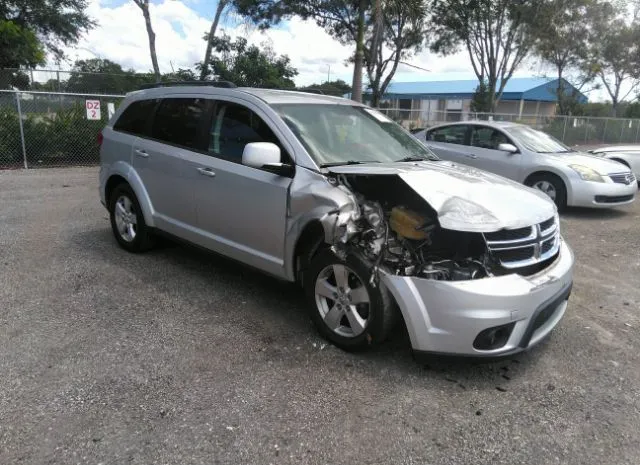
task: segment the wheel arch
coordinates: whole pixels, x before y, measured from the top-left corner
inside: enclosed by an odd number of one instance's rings
[[[527,174],[522,184],[528,185],[532,178],[539,176],[548,176],[550,175],[559,178],[562,182],[565,188],[567,197],[567,203],[570,204],[573,198],[573,191],[572,186],[565,174],[554,169],[550,168],[541,168],[543,169],[538,169]]]
[[[124,162],[119,162],[111,166],[110,172],[105,183],[105,199],[107,207],[110,205],[110,196],[117,185],[124,182],[129,185],[134,192],[137,198],[143,214],[146,225],[150,227],[155,227],[154,216],[154,210],[150,199],[141,179],[135,170],[131,166]]]
[[[325,231],[320,219],[314,219],[306,223],[296,241],[293,251],[291,268],[293,272],[293,277],[295,281],[302,285],[304,277],[304,272],[308,267],[311,260],[322,246],[325,242]]]

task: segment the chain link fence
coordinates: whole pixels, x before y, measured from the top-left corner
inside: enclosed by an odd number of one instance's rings
[[[606,144],[640,143],[640,119],[593,117],[569,116],[519,115],[511,114],[462,112],[458,111],[435,111],[413,110],[394,108],[379,108],[380,111],[409,129],[420,129],[451,122],[479,120],[516,122],[528,125],[552,135],[567,145],[588,147]]]
[[[109,119],[110,108],[115,109],[125,96],[119,95],[106,95],[0,91],[0,168],[8,169],[15,168],[58,167],[62,166],[94,165],[99,163],[98,135]]]
[[[116,109],[125,96],[118,94],[71,93],[25,91],[0,91],[0,169],[51,167],[79,165],[94,165],[99,163],[98,135],[109,119],[110,109]],[[556,116],[471,113],[445,111],[441,112],[387,108],[380,108],[383,113],[410,129],[426,128],[446,122],[476,120],[511,121],[527,124],[552,135],[568,145],[586,147],[608,144],[640,143],[640,119]],[[96,100],[100,110],[87,109],[87,105],[92,106]]]

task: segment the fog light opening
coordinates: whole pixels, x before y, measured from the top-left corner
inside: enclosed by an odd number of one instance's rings
[[[501,348],[507,343],[515,325],[515,322],[504,325],[498,326],[484,330],[478,334],[473,343],[473,347],[478,350],[492,350]]]

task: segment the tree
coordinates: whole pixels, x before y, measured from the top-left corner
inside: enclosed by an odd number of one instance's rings
[[[154,73],[156,79],[156,83],[160,81],[160,72],[157,57],[155,44],[155,40],[156,36],[152,26],[149,9],[149,0],[133,0],[136,5],[141,9],[145,22],[146,29],[148,37],[149,47],[150,54]]]
[[[71,75],[65,85],[65,89],[69,92],[122,94],[139,89],[141,85],[155,81],[154,75],[146,74],[138,74],[132,69],[127,70],[123,69],[121,65],[106,59],[95,59],[81,60],[76,61],[72,69]]]
[[[8,53],[12,53],[11,49],[16,48],[34,50],[34,46],[40,51],[45,50],[51,52],[57,60],[64,56],[62,48],[77,43],[81,35],[95,25],[85,12],[88,5],[88,0],[1,0],[0,5],[0,21],[5,23],[10,22],[20,29],[10,32],[4,30],[5,39],[11,36],[12,40],[9,46],[3,46],[0,51],[0,57]],[[41,63],[43,57],[39,58],[31,54],[26,54],[18,62],[19,66],[33,66]],[[37,40],[38,46],[34,45],[34,36]]]
[[[616,116],[619,103],[624,100],[636,90],[640,84],[640,26],[636,23],[628,26],[622,19],[615,19],[600,30],[599,40],[594,47],[595,71],[611,99],[612,105],[612,116]],[[622,86],[629,83],[627,92],[623,92]]]
[[[220,80],[230,81],[240,86],[287,89],[295,89],[294,77],[298,74],[297,70],[291,66],[289,57],[283,55],[277,56],[271,47],[263,44],[261,49],[254,45],[248,45],[247,39],[239,37],[232,41],[228,34],[213,39],[213,48],[216,53],[211,60],[211,70],[206,73],[205,78],[213,77]],[[199,63],[195,67],[202,73],[203,64]]]
[[[237,12],[249,18],[260,27],[266,27],[288,17],[297,16],[306,19],[312,19],[329,34],[344,44],[355,44],[353,85],[352,98],[357,101],[361,101],[362,82],[362,71],[366,68],[373,93],[378,97],[384,92],[385,83],[391,82],[401,58],[411,51],[417,49],[424,39],[424,31],[414,35],[414,26],[423,16],[427,0],[335,0],[312,0],[304,2],[297,0],[235,0]],[[408,11],[419,12],[416,18],[407,16]],[[381,56],[390,49],[391,57]]]
[[[435,26],[436,39],[431,45],[432,51],[446,55],[457,52],[461,45],[466,49],[474,71],[480,83],[486,82],[491,111],[495,111],[496,106],[502,95],[505,86],[532,47],[531,20],[536,17],[540,2],[536,0],[434,0],[431,19]]]
[[[204,37],[207,42],[207,45],[204,58],[202,63],[200,76],[200,80],[204,80],[209,72],[209,68],[214,41],[215,36],[220,19],[224,11],[230,4],[230,0],[218,0],[215,15],[209,33]]]
[[[579,96],[577,93],[594,81],[596,74],[590,50],[599,40],[602,25],[608,21],[613,11],[610,3],[599,0],[547,0],[540,9],[534,28],[535,40],[534,51],[541,60],[554,68],[558,84],[556,95],[560,115],[569,114],[574,110]]]
[[[25,89],[29,87],[29,81],[28,76],[16,68],[25,67],[34,67],[44,63],[45,59],[45,53],[42,45],[32,31],[19,26],[11,21],[0,20],[0,70],[0,89],[8,89],[12,88]]]
[[[401,60],[407,58],[414,52],[419,50],[425,41],[426,32],[426,2],[421,0],[386,0],[375,7],[381,10],[372,19],[373,24],[366,29],[371,32],[365,43],[364,55],[367,74],[372,97],[371,102],[372,107],[378,107],[381,99],[395,74]]]
[[[491,99],[488,87],[486,81],[481,81],[477,87],[472,97],[470,105],[470,110],[473,112],[482,113],[491,112]]]
[[[334,81],[327,81],[321,84],[313,84],[301,90],[317,90],[325,94],[337,96],[342,96],[352,91],[352,87],[343,80],[338,79]]]

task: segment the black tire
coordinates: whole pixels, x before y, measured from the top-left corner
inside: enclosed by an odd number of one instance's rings
[[[556,175],[551,173],[540,173],[542,174],[537,174],[527,179],[526,184],[527,186],[535,188],[536,184],[543,182],[547,182],[552,185],[555,190],[556,194],[554,201],[559,211],[565,210],[567,203],[567,192],[566,187],[562,179]]]
[[[356,255],[348,255],[344,262],[327,248],[318,252],[313,258],[305,275],[304,288],[307,297],[309,316],[322,336],[340,348],[347,351],[358,351],[380,343],[385,340],[397,321],[397,310],[393,304],[388,290],[378,282],[375,286],[370,285],[371,270],[368,265]],[[336,332],[327,325],[320,312],[319,306],[316,300],[316,282],[323,271],[334,265],[344,265],[356,276],[356,283],[365,287],[370,300],[365,311],[368,318],[363,332],[358,335],[347,337]],[[358,305],[352,305],[347,307],[358,307]],[[345,312],[344,321],[346,322],[347,317]]]
[[[110,195],[109,202],[110,221],[113,233],[119,245],[124,249],[133,253],[139,253],[150,249],[153,245],[153,240],[150,229],[146,224],[137,197],[129,185],[124,183],[117,186]],[[135,217],[135,226],[134,224],[135,236],[132,240],[127,240],[119,230],[116,212],[117,205],[120,200],[126,198],[131,202],[131,212]]]

